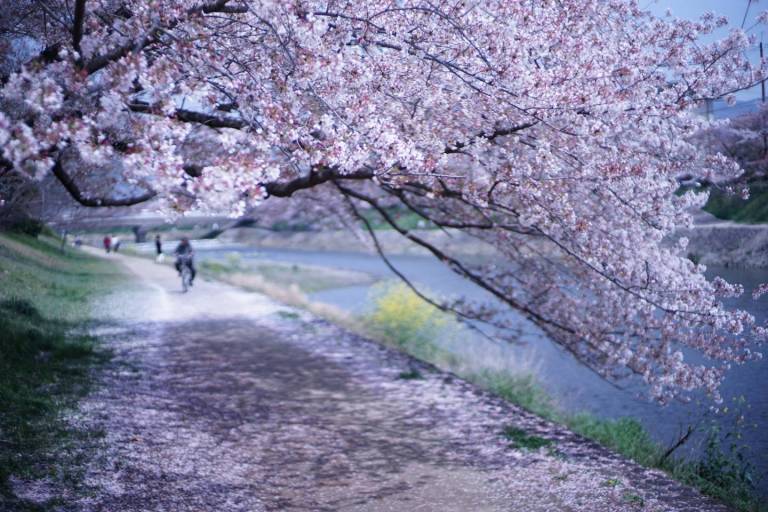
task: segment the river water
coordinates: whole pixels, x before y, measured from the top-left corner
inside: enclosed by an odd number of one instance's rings
[[[742,438],[734,441],[746,446],[763,494],[768,495],[768,371],[768,358],[736,367],[728,375],[721,389],[728,412],[715,414],[711,409],[712,403],[705,399],[661,406],[638,396],[642,388],[636,385],[613,386],[584,367],[521,318],[521,344],[499,346],[477,336],[459,343],[454,340],[451,349],[464,356],[492,361],[497,365],[501,361],[510,368],[534,373],[563,408],[573,412],[586,411],[604,418],[632,417],[640,421],[656,440],[670,446],[690,425],[717,425],[723,433],[731,431],[737,416],[743,412],[745,420],[740,430]],[[215,244],[197,246],[198,259],[224,260],[236,251],[244,263],[277,261],[292,264],[304,264],[365,272],[380,280],[391,279],[395,277],[379,258],[373,255],[355,253],[260,249],[242,246],[223,247]],[[484,292],[471,283],[458,276],[436,260],[427,256],[392,256],[391,260],[409,279],[430,291],[445,296],[464,296],[475,299],[484,299]],[[762,323],[768,320],[768,296],[756,301],[751,299],[751,290],[760,283],[768,281],[768,269],[754,270],[723,268],[709,268],[708,274],[720,275],[729,281],[744,284],[746,291],[742,297],[731,301],[731,305],[748,310]],[[309,295],[312,300],[331,304],[353,313],[363,313],[371,304],[371,285],[356,285],[328,289]],[[703,451],[706,428],[701,429],[680,451],[683,455],[699,454]],[[738,407],[733,404],[744,397],[744,405]]]

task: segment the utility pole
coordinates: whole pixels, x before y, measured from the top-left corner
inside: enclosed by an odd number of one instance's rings
[[[768,155],[768,132],[765,125],[765,111],[766,95],[766,91],[765,78],[761,82],[761,98],[762,102],[761,109],[761,115],[763,122],[763,159]],[[763,65],[764,55],[763,34],[761,32],[761,39],[759,47],[760,55],[760,60],[761,68]]]
[[[761,82],[761,93],[762,103],[765,104],[766,100],[766,95],[765,80],[764,78]],[[764,57],[764,48],[762,38],[762,33],[761,35],[761,40],[759,46],[761,65]]]

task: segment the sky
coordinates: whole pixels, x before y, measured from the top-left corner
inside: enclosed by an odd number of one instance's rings
[[[670,9],[674,17],[694,19],[709,11],[728,17],[732,27],[740,27],[747,13],[746,21],[743,25],[745,29],[755,25],[755,19],[761,11],[768,10],[768,2],[753,0],[638,0],[641,6],[662,17],[666,16],[666,10]],[[766,54],[768,55],[768,25],[757,25],[748,32],[759,38],[764,36]],[[758,86],[750,90],[737,95],[738,101],[744,101],[760,97],[760,87]],[[759,49],[756,44],[748,53],[751,60],[756,63],[759,59]],[[707,40],[714,40],[727,34],[729,27],[725,27]]]

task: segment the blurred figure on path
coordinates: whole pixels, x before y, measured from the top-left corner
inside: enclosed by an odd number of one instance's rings
[[[187,265],[191,272],[190,286],[192,284],[196,275],[196,270],[194,266],[194,251],[187,237],[183,237],[173,253],[177,256],[175,267],[181,276],[182,265]]]
[[[106,235],[103,240],[103,245],[106,253],[110,253],[111,250],[112,240],[110,235]]]
[[[65,248],[67,243],[68,235],[68,231],[69,230],[65,229],[61,231],[61,237],[60,252],[63,253],[65,252]]]
[[[112,248],[113,252],[117,253],[120,247],[121,241],[119,237],[115,235],[112,239]]]
[[[157,263],[161,263],[163,261],[164,257],[162,249],[162,243],[161,236],[160,234],[156,234],[155,239],[156,257],[156,261]]]

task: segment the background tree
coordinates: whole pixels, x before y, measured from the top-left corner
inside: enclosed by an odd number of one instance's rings
[[[702,173],[695,167],[678,177],[683,187],[691,187],[708,192],[708,201],[704,209],[720,218],[744,222],[768,222],[768,108],[763,104],[757,110],[734,117],[715,121],[713,125],[694,136],[693,141],[702,151],[712,155],[721,154],[735,161],[740,165],[742,172],[736,175],[720,176],[714,174]]]
[[[392,227],[489,293],[489,304],[439,304],[467,319],[505,325],[505,307],[520,312],[580,361],[609,379],[640,375],[660,401],[701,388],[715,395],[727,365],[755,357],[751,344],[767,335],[747,312],[724,310],[720,299],[741,291],[722,280],[706,281],[703,269],[684,258],[684,246],[666,247],[660,243],[673,229],[691,224],[689,210],[702,202],[694,195],[675,196],[676,176],[691,164],[711,175],[736,174],[737,166],[720,154],[701,154],[689,140],[706,123],[690,114],[691,107],[762,80],[763,70],[753,69],[742,54],[750,39],[738,29],[719,42],[704,45],[699,38],[727,22],[710,14],[698,21],[660,20],[641,10],[635,0],[546,0],[538,2],[321,1],[154,1],[76,0],[71,9],[46,2],[30,2],[39,21],[58,28],[37,37],[43,52],[4,80],[1,95],[0,137],[4,167],[34,180],[53,174],[76,200],[86,206],[129,205],[157,197],[167,211],[228,209],[237,215],[270,196],[287,197],[308,188],[367,223],[359,208],[372,208]],[[461,229],[498,249],[493,264],[477,266],[450,254],[399,225],[385,207],[399,204],[444,229]],[[708,364],[690,364],[683,356],[685,346],[705,354]]]

